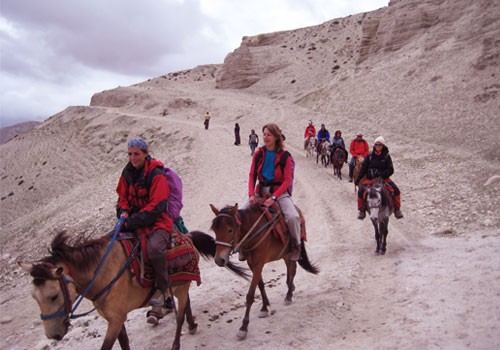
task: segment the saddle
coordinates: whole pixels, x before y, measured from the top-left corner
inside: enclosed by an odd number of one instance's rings
[[[195,248],[191,240],[176,229],[171,232],[166,258],[168,262],[168,270],[172,283],[179,281],[196,281],[198,286],[201,284],[200,270],[198,266],[199,258]],[[131,263],[131,270],[139,285],[144,288],[150,288],[154,286],[154,270],[146,253],[145,246],[145,240],[138,238],[135,234],[128,232],[119,232],[118,239],[124,250],[125,254],[129,257],[133,254],[135,255]]]
[[[259,206],[264,213],[268,221],[277,220],[272,226],[272,230],[271,231],[275,238],[280,239],[284,246],[287,240],[287,236],[290,236],[287,224],[286,225],[285,219],[278,202],[275,202],[267,211],[265,206]],[[295,205],[300,217],[300,238],[305,241],[307,241],[306,231],[305,226],[305,220],[301,210]],[[263,204],[264,200],[261,201]]]

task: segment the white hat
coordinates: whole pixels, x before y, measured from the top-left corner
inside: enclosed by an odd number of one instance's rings
[[[385,144],[385,140],[383,136],[380,136],[376,138],[374,142],[374,144],[379,143],[383,144],[384,146]]]

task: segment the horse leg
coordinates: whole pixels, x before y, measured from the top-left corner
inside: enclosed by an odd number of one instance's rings
[[[111,350],[118,336],[122,334],[120,342],[122,349],[131,349],[127,346],[128,344],[128,338],[126,342],[124,337],[128,337],[127,336],[124,325],[125,320],[124,318],[122,322],[118,322],[114,320],[108,320],[108,326],[104,340],[100,350]],[[124,343],[125,347],[123,347],[122,342]]]
[[[266,292],[264,283],[262,278],[261,278],[258,284],[262,299],[262,307],[259,314],[258,318],[264,318],[269,316],[269,312],[268,308],[270,305],[270,303]]]
[[[262,277],[263,263],[258,264],[260,265],[253,266],[252,271],[253,274],[250,286],[246,296],[246,309],[242,324],[237,334],[238,339],[242,340],[246,338],[248,332],[248,328],[250,311],[252,305],[254,301],[255,295],[255,291],[258,284]]]
[[[380,253],[381,245],[381,238],[380,234],[379,227],[377,220],[372,220],[373,225],[375,230],[375,238],[377,246],[376,249],[375,253]]]
[[[387,243],[386,241],[388,233],[388,223],[389,219],[388,218],[382,222],[381,223],[381,238],[382,242],[381,247],[381,253],[382,255],[386,253],[386,247]]]
[[[177,298],[178,302],[177,303],[176,327],[176,331],[174,341],[172,345],[171,350],[180,350],[180,338],[183,324],[185,319],[186,311],[189,300],[189,293],[188,295],[190,283],[185,283],[175,287],[174,294]]]
[[[195,321],[195,317],[193,316],[191,307],[190,302],[190,298],[188,293],[188,298],[186,308],[186,319],[188,323],[189,334],[193,335],[194,334],[196,333],[198,324]]]
[[[126,330],[125,324],[124,324],[118,336],[118,339],[121,349],[130,349],[129,341],[128,336]]]
[[[286,284],[287,282],[288,290],[285,299],[285,305],[290,305],[292,302],[293,293],[295,289],[294,282],[294,278],[296,274],[297,264],[295,261],[292,261],[288,260],[287,262],[286,260],[287,272],[287,279]]]

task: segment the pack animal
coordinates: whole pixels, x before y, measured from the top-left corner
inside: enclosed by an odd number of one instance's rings
[[[391,194],[389,190],[390,186],[386,186],[382,178],[372,180],[371,185],[367,187],[366,192],[367,196],[366,200],[367,204],[367,210],[370,215],[370,219],[373,225],[375,232],[376,248],[375,253],[384,255],[386,252],[389,218],[394,211],[394,202]]]
[[[333,171],[333,175],[338,177],[338,179],[342,180],[342,176],[341,171],[344,164],[346,160],[345,152],[342,148],[338,147],[337,147],[333,153],[331,157],[332,159]]]
[[[33,277],[33,290],[32,295],[39,305],[46,336],[51,339],[60,340],[67,334],[70,324],[70,320],[90,313],[93,309],[84,314],[76,315],[75,312],[82,298],[90,299],[98,313],[107,320],[108,326],[101,349],[111,350],[117,338],[122,349],[130,349],[125,323],[129,311],[146,306],[155,291],[154,287],[142,287],[129,267],[135,256],[128,256],[121,244],[112,244],[115,242],[109,235],[89,240],[82,237],[73,245],[68,244],[69,236],[64,232],[57,234],[51,244],[50,255],[35,263],[19,262],[20,267]],[[189,291],[191,280],[175,280],[172,275],[171,294],[177,298],[176,329],[174,340],[171,349],[180,350],[180,338],[183,321],[187,319],[190,334],[194,334],[197,330],[190,304]],[[212,237],[201,232],[195,231],[185,236],[194,246],[191,262],[186,262],[194,270],[198,269],[199,252],[206,257],[214,256],[215,250],[215,242]],[[245,271],[229,264],[228,269],[245,278]]]
[[[262,299],[262,306],[259,317],[268,317],[270,303],[267,296],[262,275],[263,266],[272,261],[283,259],[287,268],[287,277],[286,281],[288,289],[285,299],[285,304],[291,304],[294,290],[295,290],[294,279],[296,272],[297,262],[289,259],[289,249],[291,242],[288,234],[285,242],[273,234],[278,217],[275,213],[271,219],[264,215],[269,209],[262,210],[258,203],[245,209],[238,209],[237,203],[235,206],[227,206],[219,210],[211,204],[210,207],[216,216],[213,220],[211,228],[214,232],[216,237],[216,250],[214,259],[217,265],[224,266],[230,262],[230,255],[236,250],[242,250],[246,256],[248,265],[253,273],[251,281],[246,297],[246,309],[242,324],[237,334],[238,339],[243,339],[247,336],[250,312],[251,307],[254,302],[256,288],[259,288]],[[310,273],[317,274],[320,270],[309,261],[304,244],[304,239],[301,239],[301,258],[298,262],[301,267]]]

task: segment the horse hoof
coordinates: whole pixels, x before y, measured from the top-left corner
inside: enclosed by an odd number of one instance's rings
[[[237,336],[238,340],[243,340],[245,339],[247,335],[247,331],[240,330],[237,332]]]
[[[286,305],[287,306],[292,304],[292,300],[290,299],[285,299],[284,301],[284,305]]]
[[[269,316],[269,312],[267,311],[262,311],[262,309],[259,313],[258,317],[261,318],[265,318]]]
[[[195,324],[193,328],[189,328],[189,331],[188,331],[190,335],[194,335],[197,331],[197,326],[199,325]]]
[[[380,254],[383,255],[385,255],[386,251],[384,248],[383,250],[381,250]]]

